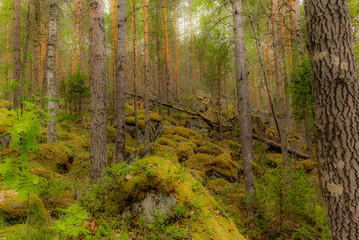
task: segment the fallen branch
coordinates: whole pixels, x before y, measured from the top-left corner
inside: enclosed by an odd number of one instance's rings
[[[200,113],[196,112],[170,104],[166,103],[162,103],[163,106],[179,111],[186,113],[190,115],[199,117],[212,128],[215,127],[219,127],[219,123],[212,119]],[[279,152],[281,151],[281,145],[278,143],[272,140],[253,134],[253,139],[267,144],[271,147],[275,149]],[[312,156],[302,152],[294,149],[288,148],[288,153],[289,153],[299,158],[306,159],[310,159],[313,157]],[[232,124],[228,123],[222,123],[222,127],[227,128],[233,131],[234,131],[234,128]],[[157,104],[160,104],[157,100],[151,99],[149,100]],[[127,92],[125,93],[129,95],[134,97],[134,94]],[[140,99],[144,99],[140,96],[136,96]]]

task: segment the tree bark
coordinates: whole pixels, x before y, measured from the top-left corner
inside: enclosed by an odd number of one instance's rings
[[[89,0],[89,7],[90,39],[90,119],[90,130],[91,134],[90,139],[90,177],[91,183],[102,179],[102,170],[107,167],[107,155],[106,108],[106,77],[105,54],[106,49],[105,46],[105,27],[103,1],[101,0]]]
[[[126,81],[126,0],[118,0],[117,7],[118,18],[117,23],[117,50],[116,73],[116,129],[116,138],[114,156],[114,163],[125,162],[125,107],[126,95],[125,91]]]
[[[282,82],[281,65],[280,61],[279,50],[278,29],[276,19],[276,15],[275,0],[271,0],[271,12],[272,26],[273,44],[274,60],[275,64],[276,88],[277,108],[279,112],[278,116],[279,130],[279,135],[282,147],[281,154],[282,152],[282,162],[285,169],[286,167],[286,176],[288,176],[290,171],[290,163],[288,154],[287,143],[287,139],[286,112],[284,104],[283,86]]]
[[[242,15],[242,0],[233,0],[232,3],[234,12],[233,15],[234,27],[235,45],[236,67],[236,73],[238,97],[238,108],[241,145],[243,166],[244,177],[246,192],[250,201],[255,195],[255,189],[252,162],[254,160],[253,149],[253,143],[251,121],[251,114],[249,90],[248,74],[245,43],[244,33],[244,25]],[[254,211],[249,200],[247,206],[247,213],[248,217],[254,217]]]
[[[13,21],[13,38],[14,44],[13,49],[14,47],[13,53],[14,61],[13,65],[14,69],[14,80],[16,81],[16,85],[15,90],[13,96],[13,102],[14,108],[16,108],[20,107],[20,103],[22,99],[22,92],[21,71],[21,17],[20,6],[21,8],[20,0],[14,0],[13,3],[14,8],[13,15],[14,20]]]
[[[149,83],[149,59],[148,38],[148,29],[147,8],[147,0],[144,0],[143,2],[144,34],[144,71],[145,69],[144,77],[144,83],[145,87],[144,96],[145,120],[144,144],[144,148],[146,155],[149,151],[150,145],[150,119],[149,110],[150,112],[149,103],[149,90],[150,92]]]
[[[357,64],[354,54],[352,26],[350,20],[348,1],[344,0],[333,1],[319,0],[308,0],[304,3],[308,35],[308,49],[310,53],[316,118],[316,125],[318,132],[318,157],[320,164],[321,178],[321,185],[323,196],[327,203],[328,220],[332,239],[359,239],[359,192],[358,188],[359,164],[359,130],[358,107],[358,85]]]
[[[57,142],[57,116],[58,106],[57,93],[56,70],[56,62],[57,28],[58,4],[57,0],[51,0],[49,7],[48,39],[47,52],[47,72],[46,70],[48,105],[48,112],[51,118],[48,119],[47,128],[47,143]]]

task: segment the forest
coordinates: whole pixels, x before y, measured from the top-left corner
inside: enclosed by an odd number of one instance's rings
[[[22,0],[0,0],[0,239],[13,240],[27,239],[52,240],[109,239],[132,240],[233,240],[312,239],[359,240],[359,97],[358,93],[359,21],[359,0]]]

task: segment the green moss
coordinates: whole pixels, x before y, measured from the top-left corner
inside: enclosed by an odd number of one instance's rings
[[[13,221],[19,221],[25,219],[27,216],[27,199],[21,199],[18,197],[18,193],[12,190],[4,190],[0,192],[0,212],[5,218]],[[33,194],[31,194],[29,203],[30,205],[30,212],[31,220],[34,222],[48,223],[50,219],[49,213],[46,210],[40,198]]]
[[[166,135],[174,135],[175,133],[174,127],[165,125],[163,130],[163,134]]]
[[[34,162],[30,164],[31,169],[30,170],[31,173],[36,175],[42,178],[47,180],[47,181],[51,180],[55,178],[60,179],[62,178],[62,175],[59,174],[50,170],[39,164]]]
[[[69,169],[71,162],[73,159],[72,155],[70,153],[70,149],[60,142],[56,143],[46,144],[40,144],[38,151],[29,154],[30,160],[41,164],[49,169],[53,171],[62,172],[66,171]]]
[[[192,136],[195,136],[196,135],[194,131],[190,129],[180,126],[179,127],[175,127],[174,130],[176,134],[183,137],[188,139]]]
[[[317,169],[318,164],[319,163],[311,159],[307,159],[309,160],[300,161],[299,163],[300,167],[301,165],[305,171],[310,172],[314,170],[316,167]]]
[[[201,154],[196,154],[191,156],[185,163],[185,166],[190,168],[193,169],[199,170],[206,173],[208,170],[207,168],[214,157],[209,155],[200,153]]]
[[[282,155],[278,153],[274,154],[266,154],[264,159],[264,163],[268,166],[274,168],[275,168],[282,165]]]
[[[159,139],[158,137],[157,143],[161,145],[167,146],[171,146],[171,147],[175,146],[175,143],[168,138],[164,137],[160,137]]]
[[[12,103],[8,101],[4,100],[0,100],[0,108],[2,108],[11,109],[12,107]]]
[[[166,135],[165,137],[178,143],[185,142],[186,142],[188,141],[189,140],[181,136],[177,135]]]
[[[207,146],[202,146],[198,148],[197,148],[196,152],[199,153],[208,154],[212,155],[215,154],[216,151],[213,149]]]
[[[240,233],[233,222],[211,195],[207,192],[205,188],[189,174],[181,168],[179,164],[172,161],[156,157],[144,159],[138,161],[129,167],[125,177],[113,186],[111,191],[105,199],[103,205],[102,209],[106,209],[106,213],[112,216],[117,216],[134,203],[144,200],[147,192],[151,191],[166,196],[171,195],[176,198],[176,207],[181,209],[182,214],[175,218],[179,226],[184,223],[185,228],[188,229],[188,223],[182,222],[180,218],[186,218],[182,215],[188,216],[192,215],[191,226],[191,232],[194,240],[204,240],[209,238],[218,239],[245,239]],[[114,179],[119,179],[115,175]],[[170,214],[174,214],[173,210]]]
[[[64,143],[67,147],[72,148],[88,148],[89,146],[87,143],[78,136],[76,134],[59,132],[58,134],[58,138],[60,141],[64,141]]]
[[[226,179],[220,178],[218,179],[216,179],[208,181],[207,186],[207,188],[215,192],[216,193],[221,193],[221,192],[229,189],[232,188],[232,184],[225,180]]]
[[[125,135],[125,141],[127,146],[134,148],[136,145],[136,143],[134,139],[127,133]]]
[[[239,177],[238,174],[242,169],[239,165],[239,164],[233,161],[230,153],[224,153],[216,157],[210,164],[210,168],[208,169],[216,174],[219,174],[224,178],[231,182],[235,181],[239,181]]]
[[[179,160],[183,160],[188,158],[189,157],[194,153],[194,149],[193,144],[187,143],[183,142],[185,143],[181,143],[176,147],[175,152],[176,150],[176,154]]]
[[[126,120],[126,124],[130,125],[131,126],[135,126],[135,117],[126,117],[125,120]],[[138,125],[140,129],[144,129],[145,123],[145,121],[140,119],[137,120],[138,124]]]

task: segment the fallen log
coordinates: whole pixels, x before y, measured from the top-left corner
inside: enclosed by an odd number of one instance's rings
[[[166,103],[162,103],[162,107],[163,106],[182,112],[186,113],[190,115],[199,117],[212,128],[215,127],[219,127],[219,123],[212,119],[198,112],[190,110],[170,104]],[[278,143],[272,140],[253,134],[253,139],[267,144],[271,147],[275,149],[279,152],[281,151],[281,145]],[[309,159],[313,158],[312,156],[297,150],[290,148],[288,148],[288,153],[299,158],[305,159]],[[224,127],[234,131],[234,126],[228,123],[222,123],[222,127]],[[157,104],[161,104],[157,100],[151,99],[149,100]],[[134,94],[127,92],[125,93],[129,95],[133,97],[134,97]],[[136,97],[143,100],[143,97],[139,96]]]

